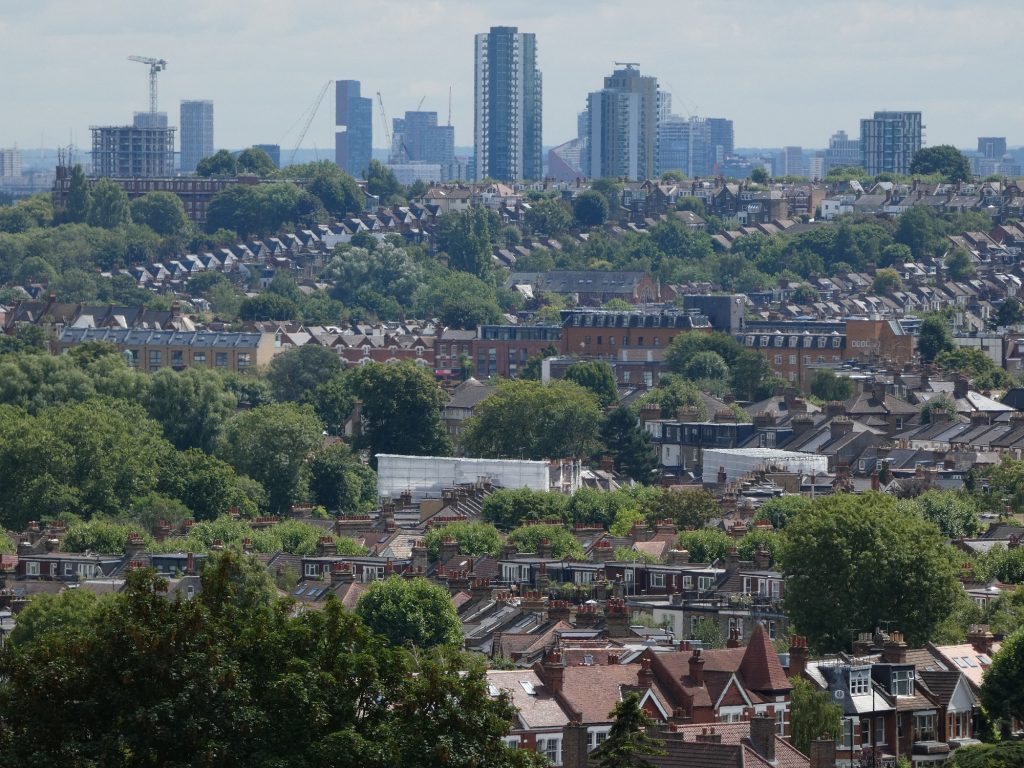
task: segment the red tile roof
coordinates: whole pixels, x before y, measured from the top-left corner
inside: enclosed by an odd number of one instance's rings
[[[752,635],[739,668],[743,681],[747,688],[757,691],[790,691],[792,687],[779,661],[778,656],[763,625],[758,624]]]

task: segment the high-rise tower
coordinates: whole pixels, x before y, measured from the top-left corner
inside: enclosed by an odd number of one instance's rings
[[[489,33],[477,34],[475,40],[475,122],[474,137],[476,177],[480,179],[488,177],[503,181],[542,178],[541,120],[542,116],[542,79],[536,62],[536,41],[534,33],[519,33],[517,27],[492,27]]]
[[[361,83],[354,80],[338,80],[336,84],[336,123],[335,160],[336,164],[353,177],[362,177],[369,166],[372,155],[372,99],[360,96]]]
[[[862,165],[869,175],[873,176],[884,172],[905,175],[909,174],[914,155],[922,146],[922,112],[876,111],[872,119],[861,119],[860,148]]]
[[[180,107],[180,168],[183,173],[194,173],[200,159],[214,154],[214,111],[213,102],[209,100],[182,100]]]
[[[604,89],[589,94],[588,103],[590,136],[589,145],[589,174],[592,178],[609,177],[623,177],[634,180],[654,177],[657,157],[659,101],[657,78],[640,75],[638,65],[630,63],[604,79]]]

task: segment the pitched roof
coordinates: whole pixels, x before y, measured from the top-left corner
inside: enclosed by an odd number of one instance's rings
[[[787,691],[792,689],[792,685],[787,678],[766,630],[763,625],[758,624],[755,629],[746,648],[739,670],[746,687],[756,691]]]

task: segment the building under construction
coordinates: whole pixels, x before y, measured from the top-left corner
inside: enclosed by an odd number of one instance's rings
[[[92,172],[95,177],[139,178],[172,177],[174,172],[175,127],[168,127],[166,113],[137,112],[132,125],[91,127],[92,139]]]

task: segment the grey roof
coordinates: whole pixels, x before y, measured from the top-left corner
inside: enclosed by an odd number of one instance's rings
[[[264,335],[254,332],[238,332],[224,333],[212,331],[191,331],[191,332],[110,328],[64,328],[57,339],[59,343],[107,342],[120,345],[159,346],[183,346],[208,348],[222,347],[257,348]]]

